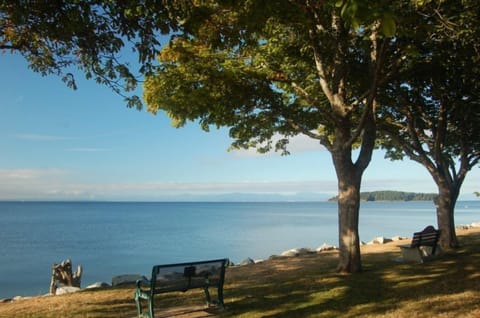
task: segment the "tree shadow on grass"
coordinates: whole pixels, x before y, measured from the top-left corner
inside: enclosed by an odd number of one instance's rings
[[[86,300],[83,300],[80,293],[73,295],[77,297],[77,303],[82,305],[77,307],[72,310],[78,309],[79,314],[77,316],[74,310],[71,313],[71,317],[85,316],[92,317],[112,317],[125,318],[136,317],[136,307],[133,298],[133,286],[126,286],[116,287],[112,289],[106,289],[102,288],[94,290],[87,291],[89,296]]]
[[[278,264],[264,264],[265,268],[259,270],[261,278],[254,281],[238,278],[238,286],[229,291],[233,299],[230,310],[224,316],[271,317],[339,317],[386,316],[403,316],[414,315],[451,317],[460,315],[465,317],[480,312],[478,300],[480,293],[480,275],[477,264],[480,264],[480,235],[463,242],[465,247],[455,252],[448,253],[439,258],[424,264],[399,264],[392,261],[399,253],[385,253],[380,257],[371,258],[367,255],[364,259],[364,272],[352,275],[341,275],[334,273],[335,265],[320,259],[316,256],[309,258],[299,258],[297,267],[278,269]]]
[[[225,292],[226,310],[213,313],[216,317],[347,317],[403,317],[414,316],[431,317],[473,317],[480,312],[480,273],[477,268],[480,263],[480,234],[460,240],[464,248],[424,264],[404,264],[394,262],[400,251],[364,255],[362,260],[364,269],[362,273],[351,275],[343,275],[335,273],[338,257],[336,253],[315,254],[289,258],[274,259],[261,263],[227,269]],[[136,317],[136,309],[133,297],[133,288],[126,288],[122,297],[105,294],[97,303],[87,304],[82,313],[94,317]],[[202,290],[158,295],[156,300],[158,316],[172,309],[193,306],[201,306],[204,300]],[[201,312],[181,313],[187,317],[192,317]]]

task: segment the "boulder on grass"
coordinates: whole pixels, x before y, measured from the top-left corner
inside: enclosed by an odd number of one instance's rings
[[[108,283],[104,282],[97,282],[95,283],[90,285],[84,288],[88,289],[103,288],[107,288],[111,287]]]
[[[377,244],[385,244],[389,242],[392,242],[392,239],[387,238],[383,237],[377,237],[375,238],[371,241],[368,243],[367,243],[368,245]]]
[[[338,249],[335,246],[330,244],[325,243],[323,244],[315,250],[318,252],[328,251]]]
[[[148,280],[146,277],[138,274],[126,274],[122,275],[114,276],[112,279],[112,287],[118,286],[119,285],[135,283],[138,280]]]
[[[74,293],[80,291],[81,289],[82,288],[71,286],[61,286],[63,287],[57,287],[55,295],[61,295],[70,293]]]
[[[283,252],[281,255],[286,257],[297,256],[301,255],[310,254],[314,253],[315,251],[310,248],[294,248],[296,249],[291,249]]]
[[[241,265],[245,265],[254,264],[255,262],[254,260],[250,258],[247,258],[243,260],[237,265],[243,266]]]

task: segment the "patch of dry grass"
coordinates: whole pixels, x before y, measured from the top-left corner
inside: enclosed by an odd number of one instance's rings
[[[405,264],[392,261],[401,254],[397,243],[362,247],[362,257],[364,272],[353,275],[336,274],[337,254],[332,252],[295,257],[273,259],[257,264],[227,269],[225,291],[226,310],[209,311],[201,310],[203,299],[201,291],[165,294],[157,297],[159,309],[158,316],[167,317],[173,312],[185,317],[352,317],[480,317],[480,273],[478,269],[480,262],[480,229],[459,232],[462,249],[447,253],[440,258],[425,264]],[[75,294],[51,297],[42,297],[5,303],[0,303],[0,317],[135,317],[136,309],[133,299],[134,285],[121,288],[79,292]]]

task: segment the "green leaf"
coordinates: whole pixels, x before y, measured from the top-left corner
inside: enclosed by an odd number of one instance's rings
[[[382,21],[381,26],[381,30],[383,34],[387,37],[392,37],[395,35],[396,31],[396,23],[392,15],[390,14],[385,14]]]

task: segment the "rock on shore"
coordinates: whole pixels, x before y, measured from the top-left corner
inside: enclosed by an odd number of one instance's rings
[[[80,287],[66,286],[61,286],[63,287],[58,287],[56,290],[55,295],[60,295],[77,292],[81,290],[81,288]]]
[[[114,276],[112,279],[112,286],[118,286],[118,285],[134,283],[138,280],[148,280],[145,276],[137,274],[126,274],[122,275]]]

